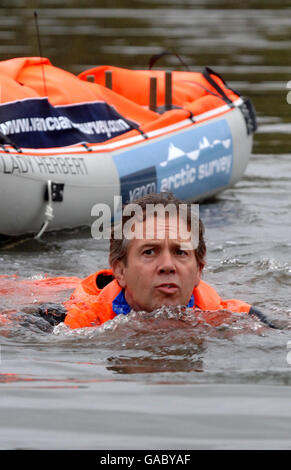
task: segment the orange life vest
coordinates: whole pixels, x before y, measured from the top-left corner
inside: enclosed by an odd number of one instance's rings
[[[70,298],[64,305],[68,312],[64,323],[72,329],[84,327],[98,326],[109,320],[113,319],[116,315],[112,307],[112,303],[117,296],[121,292],[121,288],[114,278],[110,269],[97,272],[84,279],[77,287]],[[239,300],[234,299],[222,300],[216,291],[204,281],[200,281],[199,284],[193,291],[195,302],[194,308],[198,308],[203,311],[207,311],[228,310],[232,312],[243,313],[250,313],[251,305]],[[106,285],[105,278],[112,280]]]

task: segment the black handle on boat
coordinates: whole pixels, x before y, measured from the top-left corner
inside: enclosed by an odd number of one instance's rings
[[[105,84],[106,88],[108,88],[112,90],[113,85],[112,78],[112,71],[108,70],[106,70],[105,73]]]
[[[0,131],[0,144],[5,145],[9,145],[14,148],[17,152],[22,153],[22,150],[7,136]]]
[[[163,52],[154,55],[150,58],[149,63],[149,70],[151,70],[154,64],[162,57],[166,55],[173,55],[177,57],[180,61],[183,66],[189,71],[190,71],[189,67],[187,65],[179,55],[175,53],[167,51],[163,51]]]
[[[149,109],[152,111],[156,112],[157,104],[157,78],[155,77],[150,77],[150,96]]]
[[[165,74],[165,108],[166,110],[170,110],[172,107],[172,75],[171,71],[166,71]]]
[[[87,81],[93,83],[95,82],[95,76],[93,75],[87,75],[86,78]]]

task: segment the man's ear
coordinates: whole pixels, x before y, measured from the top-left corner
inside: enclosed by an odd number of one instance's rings
[[[196,288],[199,284],[200,280],[202,276],[202,273],[203,267],[200,267],[197,271],[195,282],[195,283],[194,287]]]
[[[120,286],[120,287],[124,288],[126,287],[125,276],[125,266],[123,261],[121,260],[116,260],[113,264],[112,266],[112,270],[115,278]]]

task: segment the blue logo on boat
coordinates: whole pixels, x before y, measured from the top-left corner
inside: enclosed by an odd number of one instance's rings
[[[152,166],[136,172],[130,174],[120,178],[121,190],[122,202],[125,203],[130,202],[134,200],[147,194],[153,193],[157,192],[157,180],[156,167]]]
[[[5,135],[9,136],[14,143],[21,147],[32,148],[42,148],[59,147],[77,144],[82,142],[93,143],[102,142],[127,132],[133,128],[130,122],[124,118],[112,107],[104,102],[92,102],[62,106],[52,106],[46,98],[34,98],[0,105],[0,131]]]
[[[166,191],[171,191],[179,198],[184,199],[191,198],[224,186],[228,184],[231,177],[233,158],[233,147],[231,131],[228,123],[224,118],[198,127],[193,126],[174,135],[167,136],[155,141],[149,142],[142,146],[138,146],[113,157],[123,184],[131,175],[142,171],[150,166],[156,169],[157,192]],[[139,187],[143,184],[139,178]]]

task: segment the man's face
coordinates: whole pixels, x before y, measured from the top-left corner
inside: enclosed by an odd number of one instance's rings
[[[177,229],[177,217],[162,218],[158,217],[150,217],[146,222],[153,224],[152,238],[134,239],[130,241],[127,256],[127,262],[117,261],[113,267],[114,276],[125,291],[125,297],[129,305],[136,310],[152,311],[162,306],[181,305],[188,305],[194,287],[198,285],[200,278],[200,270],[197,264],[194,250],[189,237],[186,241],[182,230]],[[145,234],[145,221],[137,224],[143,224],[141,233]]]

